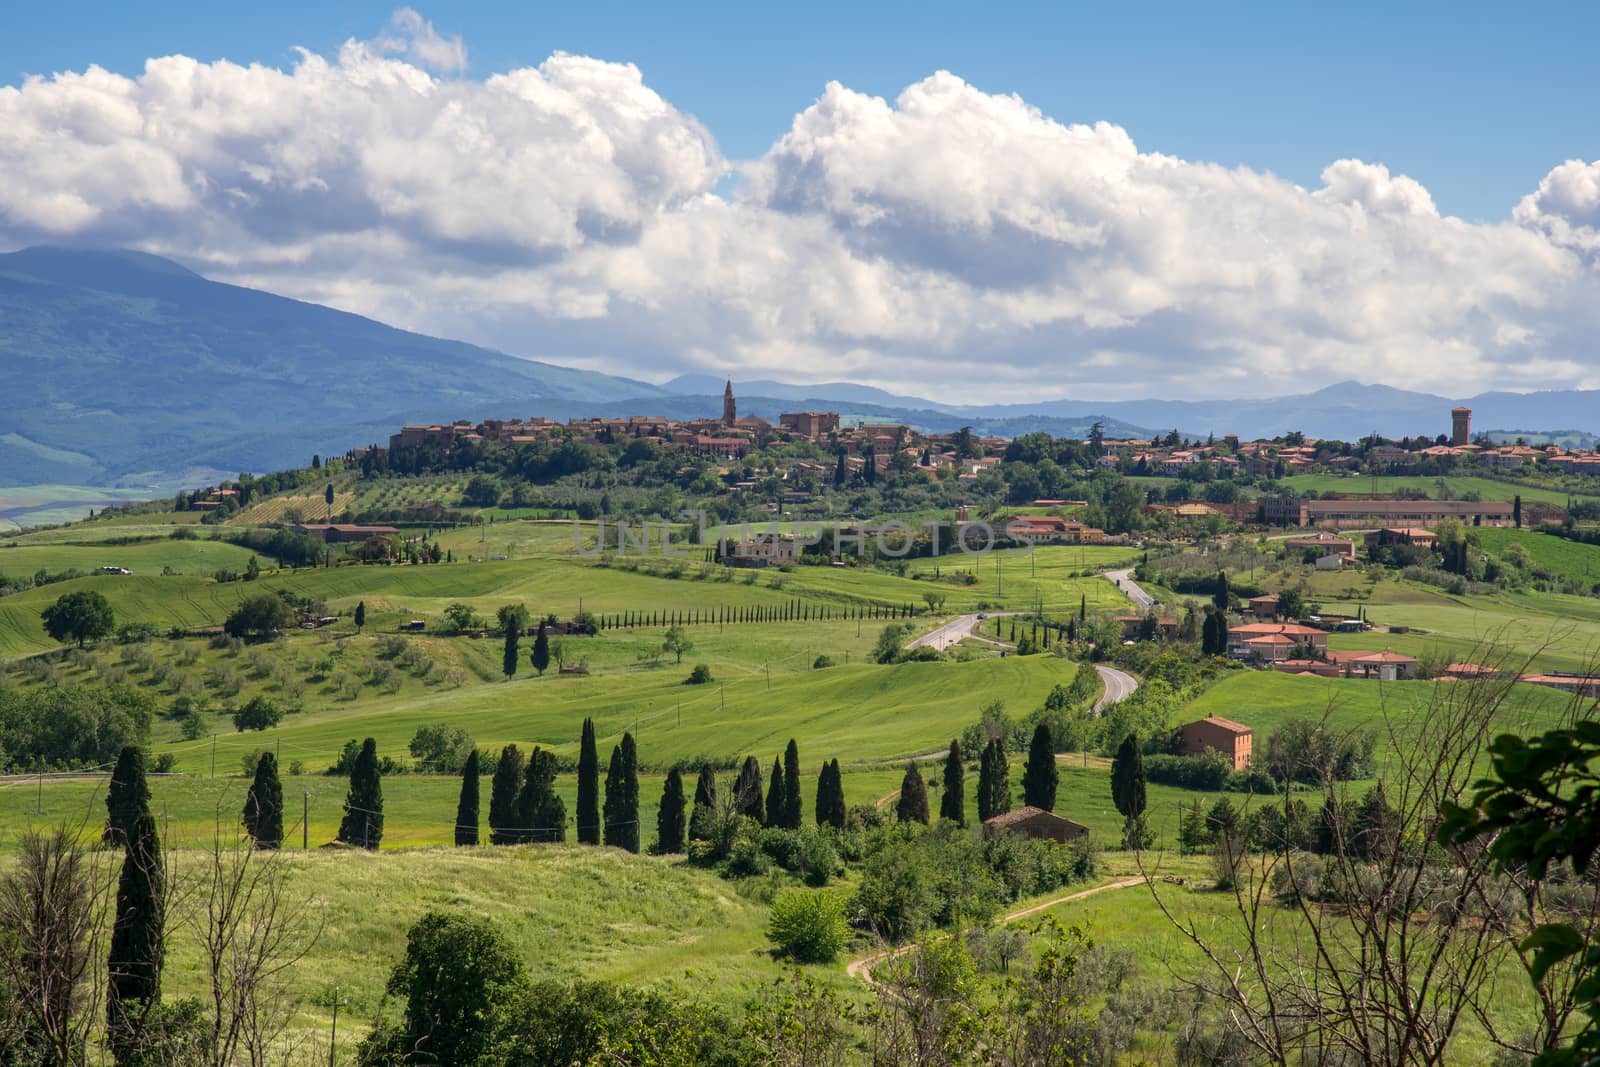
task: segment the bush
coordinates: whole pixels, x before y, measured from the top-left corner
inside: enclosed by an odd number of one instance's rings
[[[1225,787],[1233,773],[1232,762],[1221,752],[1210,750],[1196,755],[1186,756],[1158,754],[1145,756],[1144,767],[1147,781],[1208,792],[1218,792]]]
[[[817,656],[812,665],[813,669],[823,669],[831,667],[835,665],[833,659],[824,653],[823,655]]]
[[[697,664],[683,684],[690,685],[706,684],[714,680],[709,666],[705,664]]]
[[[781,895],[774,901],[769,918],[768,937],[782,955],[801,963],[831,963],[838,957],[848,939],[843,902],[834,894],[816,891],[792,890]]]

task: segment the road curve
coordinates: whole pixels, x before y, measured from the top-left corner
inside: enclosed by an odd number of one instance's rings
[[[1137,678],[1119,669],[1097,663],[1095,669],[1104,684],[1103,694],[1093,707],[1093,711],[1098,715],[1106,707],[1130,697],[1138,686]]]
[[[973,636],[981,620],[979,614],[969,614],[959,616],[931,631],[913,639],[908,643],[907,648],[931,647],[938,651],[943,652],[966,638]],[[991,612],[983,614],[985,618],[1016,615],[1018,612]]]
[[[1133,567],[1103,572],[1103,577],[1110,581],[1140,609],[1148,609],[1156,604],[1156,599],[1141,588],[1132,579]]]

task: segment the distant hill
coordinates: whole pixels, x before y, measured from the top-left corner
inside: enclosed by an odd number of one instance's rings
[[[120,480],[152,481],[200,468],[261,471],[303,464],[313,452],[332,453],[385,437],[403,422],[489,414],[526,414],[531,401],[597,402],[659,393],[651,384],[522,359],[465,344],[402,331],[362,317],[258,291],[212,282],[170,261],[138,253],[36,248],[0,255],[0,358],[7,396],[0,422],[0,485],[51,483],[112,484]]]
[[[647,414],[686,418],[720,414],[723,379],[711,374],[684,375],[662,386],[544,363],[393,328],[369,319],[259,291],[212,282],[170,261],[134,252],[33,248],[0,256],[0,358],[6,392],[0,415],[0,485],[124,486],[205,481],[219,471],[278,469],[377,440],[409,421],[536,415],[558,418]],[[775,419],[783,410],[837,410],[846,421],[896,422],[934,433],[970,426],[975,432],[1010,437],[1033,431],[1080,437],[1097,421],[1109,437],[1151,437],[1175,429],[1187,436],[1272,436],[1296,429],[1317,437],[1435,435],[1449,430],[1449,408],[1461,402],[1473,408],[1475,427],[1528,427],[1523,436],[1600,432],[1600,392],[1490,393],[1462,400],[1346,381],[1298,396],[1204,401],[1066,399],[1002,405],[953,404],[851,383],[797,385],[762,379],[733,383],[741,411]]]
[[[1235,433],[1243,437],[1271,437],[1297,430],[1312,436],[1352,440],[1374,432],[1391,437],[1433,435],[1450,432],[1450,408],[1461,404],[1474,409],[1473,427],[1522,426],[1539,428],[1522,434],[1600,433],[1600,390],[1566,390],[1523,394],[1496,392],[1465,398],[1454,398],[1354,382],[1337,383],[1309,393],[1277,397],[1195,401],[1148,399],[1127,401],[1057,400],[998,405],[949,405],[850,384],[794,385],[759,380],[733,382],[735,392],[806,402],[839,410],[869,399],[886,409],[925,412],[984,432],[1010,436],[1035,429],[1058,433],[1061,425],[1087,425],[1102,418],[1107,436],[1148,436],[1176,429],[1190,438]],[[721,393],[721,380],[697,374],[672,380],[664,388],[678,392]]]

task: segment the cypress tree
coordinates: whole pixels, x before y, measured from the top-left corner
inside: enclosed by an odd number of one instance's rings
[[[908,764],[903,778],[899,800],[896,807],[897,820],[903,822],[918,822],[926,825],[929,821],[929,808],[926,788],[915,760],[911,760]]]
[[[676,854],[684,851],[685,841],[684,809],[685,801],[682,778],[678,769],[674,768],[669,773],[665,782],[657,819],[657,841],[656,852],[662,854]]]
[[[600,845],[601,827],[599,805],[599,779],[598,760],[594,725],[591,718],[586,718],[583,723],[577,773],[577,796],[576,805],[577,839],[580,844]]]
[[[691,813],[690,828],[690,836],[694,839],[705,839],[708,832],[710,818],[716,807],[717,801],[715,771],[708,765],[703,765],[699,772]]]
[[[800,828],[802,821],[802,801],[798,750],[796,741],[792,738],[788,742],[784,755],[784,797],[782,826],[787,829],[796,830]]]
[[[734,812],[754,819],[760,824],[764,814],[762,803],[763,783],[759,764],[754,756],[748,756],[742,766],[734,788]]]
[[[518,665],[520,635],[518,626],[508,626],[505,633],[503,653],[502,671],[508,681],[515,675]]]
[[[834,758],[831,762],[831,771],[830,776],[832,800],[829,818],[829,823],[837,829],[844,829],[846,821],[847,809],[845,796],[842,783],[842,775],[838,759]]]
[[[1047,724],[1039,723],[1036,727],[1030,745],[1028,759],[1023,777],[1024,803],[1048,811],[1053,811],[1059,780],[1059,772],[1055,762],[1051,735]]]
[[[131,832],[139,817],[148,812],[149,792],[146,776],[144,753],[138,746],[128,745],[121,750],[106,794],[107,820],[103,833],[103,841],[107,844],[125,847],[130,838]]]
[[[1006,754],[999,741],[991,740],[987,744],[980,762],[979,811],[980,822],[1011,810],[1011,798],[1009,790],[1009,768]]]
[[[766,797],[765,822],[768,827],[783,828],[785,823],[785,793],[784,770],[780,757],[775,757],[770,781]]]
[[[944,765],[940,811],[940,818],[952,821],[959,825],[964,825],[964,769],[959,740],[953,739]]]
[[[832,761],[825,761],[818,775],[814,813],[815,823],[820,826],[830,824],[833,802]]]
[[[1112,763],[1112,794],[1115,805],[1125,819],[1124,845],[1131,848],[1135,845],[1146,804],[1146,784],[1141,751],[1134,735],[1130,734],[1123,740]]]
[[[164,954],[165,886],[163,856],[154,818],[149,812],[142,812],[131,826],[116,893],[116,908],[108,958],[107,1008],[114,1044],[118,1037],[132,1037],[126,1032],[159,1003]]]
[[[605,787],[604,812],[604,840],[606,845],[617,847],[635,853],[639,852],[638,789],[636,749],[631,733],[624,733],[621,743],[613,749]]]
[[[275,755],[271,752],[263,752],[259,758],[254,779],[247,793],[242,816],[246,830],[254,840],[256,849],[269,850],[281,848],[283,836],[283,800],[281,783],[278,774]]]
[[[1225,571],[1219,571],[1217,576],[1216,589],[1213,600],[1219,613],[1225,613],[1228,609],[1230,597],[1228,577]]]
[[[337,840],[371,850],[378,850],[383,830],[381,776],[374,738],[365,739],[351,770],[350,786],[344,806],[344,813]]]
[[[456,846],[476,846],[479,842],[480,772],[480,760],[478,751],[474,748],[465,761],[457,812],[454,838]]]
[[[358,632],[364,630],[366,611],[364,601],[360,601],[356,607],[354,614],[354,621],[358,628]]]
[[[565,840],[565,804],[555,792],[556,762],[554,754],[535,746],[525,769],[524,782],[515,802],[514,813],[517,825],[514,835],[517,842],[559,843]]]
[[[549,666],[550,658],[549,640],[546,630],[545,622],[541,621],[538,628],[531,654],[530,662],[540,677]]]
[[[489,814],[490,842],[496,845],[514,844],[516,840],[515,804],[524,769],[524,758],[516,745],[510,744],[502,749],[492,780]]]

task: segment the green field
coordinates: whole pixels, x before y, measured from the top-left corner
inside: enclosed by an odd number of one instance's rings
[[[1440,478],[1419,476],[1308,474],[1290,476],[1279,480],[1278,484],[1302,494],[1307,492],[1328,493],[1390,494],[1398,492],[1420,492],[1431,498],[1440,498]],[[1449,497],[1457,499],[1474,492],[1483,501],[1510,501],[1519,494],[1525,501],[1537,501],[1564,507],[1571,498],[1590,500],[1597,498],[1556,488],[1529,487],[1485,477],[1453,474],[1443,477]]]
[[[1534,530],[1479,528],[1472,531],[1486,551],[1500,557],[1511,543],[1520,543],[1526,549],[1535,568],[1582,582],[1591,587],[1600,582],[1600,546],[1584,544]]]

